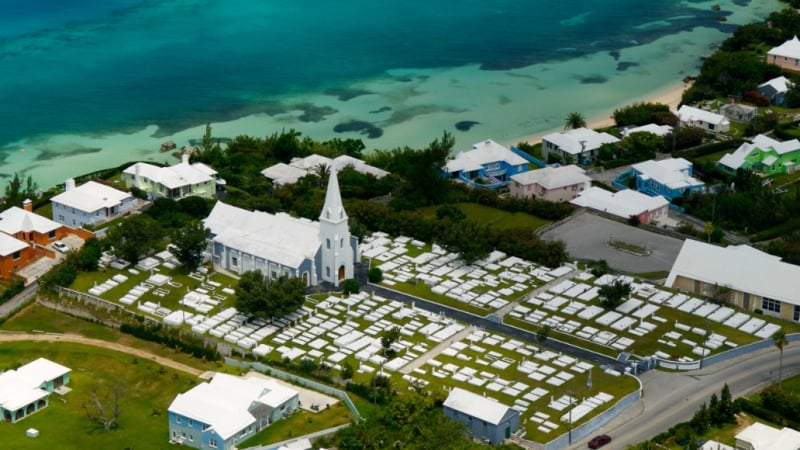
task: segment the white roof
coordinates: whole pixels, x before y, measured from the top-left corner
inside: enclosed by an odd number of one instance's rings
[[[579,128],[546,135],[541,140],[550,142],[554,144],[564,151],[572,155],[577,155],[583,152],[598,149],[602,144],[619,142],[619,139],[605,132],[599,133],[591,129],[583,128]]]
[[[650,160],[635,164],[632,167],[637,171],[641,173],[641,177],[645,179],[649,178],[672,189],[679,189],[692,186],[703,186],[703,182],[685,173],[691,166],[690,162],[683,158],[669,158],[657,161]]]
[[[308,438],[303,438],[292,442],[285,444],[278,448],[278,450],[310,450],[314,448]]]
[[[346,155],[339,156],[334,159],[315,154],[303,158],[293,158],[289,164],[279,163],[269,167],[261,171],[262,175],[272,180],[279,185],[296,183],[299,179],[308,174],[312,173],[321,165],[331,167],[339,172],[346,167],[351,167],[360,173],[373,175],[378,178],[382,178],[390,173],[365,163],[363,160]]]
[[[56,222],[34,213],[15,206],[0,213],[0,231],[9,234],[14,234],[21,231],[28,232],[48,233],[61,227],[62,225]]]
[[[120,205],[124,200],[132,198],[131,194],[124,192],[103,184],[92,181],[88,181],[82,185],[64,192],[52,198],[51,201],[82,211],[91,212],[104,208],[109,208]]]
[[[0,256],[5,256],[13,254],[15,252],[20,251],[29,246],[28,244],[11,236],[1,233],[0,234]]]
[[[292,184],[297,182],[301,178],[309,174],[309,172],[303,169],[284,163],[278,163],[261,171],[262,175],[271,180],[278,185]]]
[[[458,153],[452,160],[448,160],[445,166],[446,172],[473,171],[480,170],[485,164],[502,161],[512,166],[527,164],[528,161],[505,147],[492,140],[486,140],[473,145],[472,149]]]
[[[760,134],[753,138],[753,143],[743,143],[735,152],[724,155],[719,161],[720,164],[735,170],[741,167],[744,162],[746,157],[756,150],[768,151],[772,149],[779,155],[783,155],[792,152],[800,150],[800,141],[797,139],[781,142]]]
[[[766,82],[759,85],[758,88],[770,87],[777,93],[785,93],[794,85],[791,81],[784,76],[780,76],[772,79]]]
[[[340,155],[333,160],[334,167],[337,172],[341,172],[341,170],[348,166],[352,167],[357,171],[364,174],[369,174],[373,175],[377,178],[381,178],[389,174],[389,172],[370,165],[359,159],[346,155]]]
[[[495,425],[499,424],[510,408],[507,406],[492,398],[482,396],[454,386],[443,405],[468,415]]]
[[[796,35],[793,38],[787,41],[780,45],[769,50],[767,54],[769,55],[792,58],[800,58],[800,41]]]
[[[646,211],[655,211],[668,205],[669,201],[662,196],[650,196],[630,189],[626,189],[615,193],[608,191],[598,187],[592,187],[580,193],[577,198],[573,199],[570,203],[577,206],[591,208],[625,218],[638,215]]]
[[[668,125],[659,125],[651,123],[652,124],[648,124],[636,127],[629,128],[624,130],[622,134],[626,137],[633,133],[640,132],[646,132],[654,134],[662,137],[668,134],[672,131],[672,127]]]
[[[218,201],[204,222],[205,226],[210,229],[214,241],[231,248],[294,268],[298,267],[305,259],[314,257],[320,247],[321,241],[318,222],[292,217],[285,213],[272,214],[259,211],[250,211],[232,206]]]
[[[800,305],[800,292],[797,288],[797,281],[800,277],[800,266],[784,263],[777,257],[745,245],[720,247],[692,240],[686,240],[683,245],[664,285],[671,288],[678,276],[727,287],[736,290],[793,304]]]
[[[14,411],[46,396],[50,394],[40,386],[45,382],[52,380],[70,372],[70,369],[43,358],[39,358],[15,370],[11,370],[0,374],[0,406],[6,409]]]
[[[797,450],[800,446],[800,432],[786,427],[780,430],[764,424],[756,422],[751,425],[736,435],[736,439],[748,442],[752,445],[753,450]]]
[[[585,175],[585,170],[575,165],[567,165],[555,168],[549,167],[529,171],[513,175],[510,179],[523,185],[528,185],[537,184],[548,189],[552,189],[590,182],[591,178]]]
[[[698,122],[702,122],[717,125],[729,125],[729,121],[725,116],[701,109],[685,105],[682,105],[677,112],[680,121],[685,123]]]
[[[185,186],[195,185],[213,181],[213,175],[216,175],[216,171],[201,163],[190,164],[187,160],[172,166],[166,167],[160,167],[149,163],[139,162],[130,166],[124,170],[124,173],[135,176],[138,167],[140,177],[151,180],[151,182],[163,185],[169,189],[176,189]]]
[[[243,378],[221,373],[216,373],[210,382],[201,383],[183,394],[178,394],[169,407],[169,411],[198,421],[211,426],[222,439],[226,440],[254,422],[255,418],[248,410],[255,401],[275,409],[299,393],[281,385],[274,381],[255,377]]]

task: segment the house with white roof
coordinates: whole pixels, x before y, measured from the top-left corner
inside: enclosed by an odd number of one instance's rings
[[[781,142],[764,135],[758,135],[750,142],[745,142],[735,151],[721,157],[717,164],[720,169],[734,175],[739,168],[753,170],[769,176],[795,172],[800,166],[800,143],[797,139]]]
[[[676,114],[680,120],[681,126],[688,126],[697,128],[716,133],[729,131],[730,127],[730,121],[723,115],[686,105],[682,105],[678,110]]]
[[[785,94],[795,85],[789,79],[784,76],[780,76],[767,81],[767,82],[760,84],[757,88],[758,92],[769,98],[772,104],[779,105],[785,105]]]
[[[36,412],[48,406],[50,394],[69,383],[71,369],[43,358],[39,358],[14,370],[10,370],[0,373],[0,413],[5,422],[15,423]]]
[[[641,132],[647,132],[655,135],[661,137],[665,136],[672,132],[673,127],[666,125],[659,125],[652,123],[648,124],[624,129],[622,132],[623,137],[626,137],[634,133]]]
[[[700,450],[796,450],[800,449],[800,433],[796,430],[786,427],[780,429],[756,422],[735,435],[736,443],[735,447],[722,444],[712,440],[705,442],[700,448]]]
[[[782,318],[787,320],[800,321],[800,292],[797,288],[797,280],[800,280],[800,266],[785,263],[778,257],[745,245],[721,247],[692,240],[685,240],[666,281],[665,286],[712,297],[720,286],[729,290],[729,302],[750,311],[761,309],[764,314]]]
[[[151,199],[160,198],[167,198],[177,200],[190,196],[196,196],[206,198],[215,198],[218,181],[216,171],[203,163],[189,163],[189,154],[183,153],[181,163],[166,167],[162,167],[143,162],[138,162],[125,169],[122,174],[122,180],[130,187],[135,187],[146,192]]]
[[[326,281],[338,286],[341,281],[353,277],[355,263],[360,257],[357,237],[350,235],[347,216],[342,203],[336,172],[330,174],[324,205],[318,221],[292,217],[285,213],[272,214],[259,211],[250,211],[218,202],[203,223],[210,231],[210,253],[215,267],[238,274],[253,270],[259,270],[272,279],[284,275],[302,278],[308,287]]]
[[[513,198],[539,199],[556,202],[569,201],[591,186],[591,179],[585,175],[585,170],[575,165],[548,167],[512,175],[509,186],[510,194]]]
[[[279,163],[269,167],[261,171],[262,175],[271,180],[274,185],[278,186],[296,183],[301,178],[307,175],[316,173],[320,166],[325,166],[333,169],[340,173],[344,168],[350,167],[362,174],[375,176],[377,178],[382,178],[390,173],[368,164],[362,160],[348,155],[341,155],[333,159],[315,154],[303,158],[297,157],[292,159],[289,164],[283,163]]]
[[[65,185],[65,192],[57,195],[51,199],[52,207],[52,220],[70,227],[80,227],[84,225],[96,225],[120,216],[131,211],[137,205],[134,197],[128,193],[94,181],[89,181],[77,187],[74,180],[68,179]]]
[[[692,163],[682,158],[670,158],[657,161],[650,160],[632,165],[631,171],[636,180],[636,190],[652,196],[661,195],[671,200],[684,195],[704,191],[704,183],[692,176],[693,167]]]
[[[573,206],[588,208],[608,213],[626,219],[636,217],[640,223],[647,224],[666,217],[668,213],[669,200],[662,196],[651,196],[629,189],[613,192],[597,187],[591,187],[570,202]]]
[[[500,444],[518,429],[520,424],[520,412],[517,410],[503,404],[493,398],[482,396],[454,386],[443,404],[444,415],[451,419],[466,425],[469,432],[475,437],[483,440],[494,445]]]
[[[35,247],[25,242],[8,235],[0,233],[0,277],[6,279],[16,272],[36,259],[36,254]]]
[[[492,140],[486,140],[473,145],[470,150],[460,152],[446,162],[445,167],[442,169],[446,176],[452,179],[461,181],[476,187],[497,188],[506,186],[513,175],[526,171],[528,167],[528,161],[510,149]]]
[[[768,51],[766,57],[766,62],[770,64],[776,65],[784,69],[795,71],[800,70],[800,41],[796,35],[793,38],[776,47],[773,48]]]
[[[740,123],[748,123],[757,116],[758,109],[756,107],[739,103],[727,103],[719,107],[719,113],[732,121]]]
[[[582,163],[597,157],[600,147],[604,144],[612,144],[617,143],[621,140],[605,132],[599,133],[589,128],[578,128],[545,135],[542,139],[542,150],[546,157],[554,155],[561,160],[565,160],[569,158],[576,163]]]
[[[232,450],[240,443],[277,421],[292,414],[299,407],[299,393],[273,380],[254,376],[243,378],[217,372],[210,382],[202,383],[175,398],[168,408],[168,416],[170,441],[186,446],[201,449]]]

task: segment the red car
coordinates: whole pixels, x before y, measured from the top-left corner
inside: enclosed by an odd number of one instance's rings
[[[607,435],[600,435],[595,437],[589,441],[588,446],[591,449],[597,449],[611,442],[612,438]]]

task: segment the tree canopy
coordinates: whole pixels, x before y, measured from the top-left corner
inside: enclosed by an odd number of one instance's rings
[[[130,262],[134,262],[138,261],[140,257],[156,246],[162,237],[162,228],[158,222],[148,215],[140,214],[132,217],[109,230],[106,238],[113,247],[115,255]]]
[[[205,227],[201,221],[195,221],[173,232],[172,237],[172,243],[175,247],[172,251],[185,269],[189,271],[195,271],[202,261],[203,256],[203,252],[207,246],[206,240],[210,231]]]
[[[242,274],[237,287],[235,304],[237,309],[243,312],[252,314],[258,317],[266,318],[279,317],[295,311],[303,305],[305,298],[305,286],[302,279],[285,275],[272,279],[259,271],[249,271]]]
[[[620,280],[615,280],[614,282],[604,285],[599,289],[598,293],[600,297],[601,305],[610,310],[615,308],[620,305],[625,298],[631,294],[632,290],[631,285]]]

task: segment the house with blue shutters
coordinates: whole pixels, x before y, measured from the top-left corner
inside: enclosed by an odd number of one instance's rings
[[[512,175],[528,171],[528,161],[514,152],[492,140],[487,140],[482,142],[474,144],[470,150],[460,152],[446,162],[443,172],[448,178],[461,181],[473,187],[498,188],[508,185]]]
[[[704,183],[692,176],[693,168],[692,163],[682,158],[670,158],[659,161],[651,160],[635,164],[631,168],[631,174],[636,178],[636,190],[652,196],[661,195],[670,200],[696,192],[703,192],[705,188]]]
[[[502,444],[508,438],[520,427],[520,411],[507,406],[492,398],[479,395],[454,386],[443,404],[443,413],[450,419],[466,425],[468,432],[474,437],[494,445]]]
[[[299,393],[275,381],[252,374],[243,378],[217,372],[210,382],[205,382],[176,397],[168,408],[169,442],[200,449],[217,450],[232,450],[239,444],[279,420],[292,414],[299,406]]]

